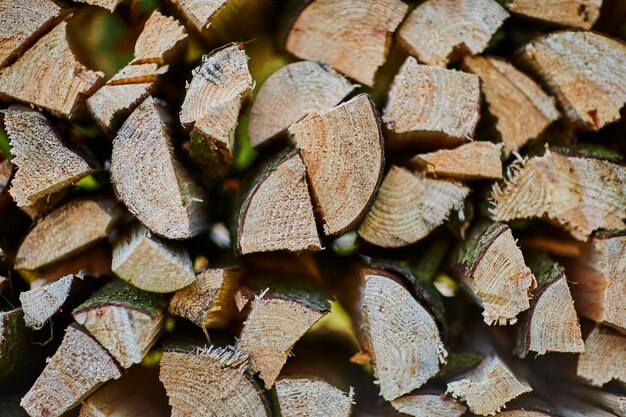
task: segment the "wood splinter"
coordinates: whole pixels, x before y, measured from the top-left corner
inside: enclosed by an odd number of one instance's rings
[[[57,313],[66,302],[69,296],[75,277],[74,275],[68,275],[60,279],[42,287],[25,291],[20,294],[20,302],[24,311],[24,319],[27,326],[34,329],[41,329],[52,316]]]
[[[524,16],[563,26],[567,26],[590,30],[600,15],[600,11],[602,4],[602,0],[508,0],[505,5],[508,10],[513,13]]]
[[[281,378],[276,381],[275,385],[281,416],[286,417],[311,416],[323,416],[346,417],[350,417],[353,401],[353,394],[352,390],[347,394],[329,383],[323,380],[315,378],[297,378]]]
[[[589,334],[585,341],[585,351],[579,355],[577,367],[577,375],[585,380],[589,381],[593,385],[601,387],[612,380],[616,380],[626,384],[626,336],[609,329],[598,326]]]
[[[381,186],[375,201],[358,230],[358,235],[366,241],[381,247],[391,248],[404,246],[412,244],[425,237],[437,227],[443,224],[454,211],[461,210],[465,199],[471,190],[459,182],[428,178],[419,173],[415,174],[404,168],[392,166]]]

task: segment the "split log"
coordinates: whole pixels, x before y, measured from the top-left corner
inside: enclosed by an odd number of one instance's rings
[[[20,360],[27,349],[28,331],[24,323],[24,313],[21,307],[7,311],[0,312],[0,379],[15,371],[20,365]]]
[[[13,106],[1,112],[14,156],[11,161],[19,168],[12,180],[9,192],[19,206],[29,206],[46,197],[71,185],[83,177],[93,172],[93,167],[83,158],[70,149],[64,144],[59,131],[44,114],[23,106]]]
[[[306,5],[300,12],[291,26],[286,41],[285,50],[302,59],[326,63],[351,78],[368,86],[373,86],[377,69],[386,61],[389,51],[390,39],[407,12],[409,6],[398,0],[352,0],[338,4],[331,0],[315,0]]]
[[[530,291],[536,287],[536,280],[531,270],[526,265],[521,251],[518,247],[510,229],[506,224],[483,222],[474,227],[463,242],[457,247],[454,253],[451,267],[454,273],[473,299],[484,308],[483,315],[484,321],[489,325],[496,324],[500,325],[515,324],[519,313],[530,308],[529,297]]]
[[[362,268],[359,272],[358,292],[350,307],[355,329],[358,335],[364,357],[371,359],[371,363],[380,388],[380,393],[386,400],[391,401],[420,387],[430,378],[438,373],[441,365],[446,363],[447,354],[436,322],[428,306],[422,305],[403,284],[402,277],[394,271],[375,268]]]
[[[166,351],[162,357],[160,365],[160,379],[165,387],[172,410],[171,417],[201,417],[209,415],[224,417],[230,416],[253,417],[268,417],[272,415],[267,400],[247,371],[246,356],[231,348],[219,348],[212,346],[206,348],[198,348],[193,352]]]
[[[353,228],[365,213],[373,200],[382,177],[384,166],[384,145],[377,112],[370,97],[365,94],[361,94],[351,100],[323,113],[312,113],[288,129],[292,142],[299,148],[306,170],[316,210],[320,216],[325,236],[339,235]]]
[[[461,210],[465,199],[471,190],[456,181],[441,180],[428,178],[419,173],[415,174],[404,168],[392,166],[381,186],[375,201],[358,230],[358,235],[366,241],[378,246],[390,248],[405,246],[416,242],[425,237],[437,227],[444,223],[453,211]]]
[[[54,114],[61,117],[71,117],[77,107],[84,98],[90,96],[99,86],[104,73],[89,70],[76,60],[68,43],[66,31],[67,24],[64,20],[45,35],[30,48],[13,64],[0,70],[0,95],[48,109]]]
[[[520,60],[540,77],[556,96],[565,111],[565,118],[584,129],[597,130],[620,118],[620,110],[626,101],[626,68],[618,63],[626,62],[626,44],[618,40],[587,31],[565,31],[550,34],[534,40],[523,49]]]
[[[113,12],[115,9],[123,0],[75,0],[81,3],[85,3],[87,4],[101,7]]]
[[[346,417],[350,417],[353,402],[352,397],[354,392],[347,394],[331,384],[321,379],[309,378],[281,378],[276,381],[276,390],[281,416],[286,417],[311,416],[325,416]]]
[[[304,334],[308,330],[325,315],[329,312],[330,308],[327,298],[323,293],[303,293],[294,289],[275,286],[264,291],[256,296],[252,302],[250,312],[245,322],[237,344],[237,349],[248,356],[251,370],[259,373],[266,389],[270,389],[274,383],[286,361],[293,346]]]
[[[392,406],[401,413],[416,417],[426,416],[433,417],[460,417],[466,413],[467,407],[459,402],[448,396],[444,393],[419,390],[395,399],[391,401]]]
[[[461,399],[466,402],[471,412],[480,415],[492,415],[499,411],[506,403],[522,394],[532,391],[531,387],[526,382],[515,375],[498,356],[492,355],[482,361],[480,365],[459,379],[448,384],[448,391],[453,397]]]
[[[589,404],[589,403],[613,413],[618,416],[622,417],[626,416],[626,396],[624,395],[593,388],[583,384],[572,383],[565,386],[566,394],[575,398],[579,399],[585,403]]]
[[[41,329],[53,315],[57,313],[66,302],[69,296],[75,276],[73,275],[68,275],[47,285],[21,293],[19,298],[24,312],[24,319],[27,326],[34,329]]]
[[[27,235],[18,249],[15,261],[15,269],[35,270],[70,257],[85,249],[108,236],[121,213],[115,200],[74,200],[67,203],[55,210],[39,221]]]
[[[88,109],[95,121],[108,133],[114,133],[131,112],[153,92],[158,77],[167,71],[167,66],[164,66],[165,56],[187,37],[183,27],[174,19],[155,11],[150,16],[146,22],[135,44],[134,59],[116,74],[92,96],[87,101]]]
[[[210,268],[203,271],[197,276],[192,284],[176,292],[170,301],[168,310],[172,314],[188,319],[202,329],[227,327],[235,311],[234,297],[237,290],[242,271],[236,268]]]
[[[491,38],[509,16],[505,9],[493,0],[428,0],[417,7],[409,14],[398,31],[398,38],[411,55],[415,57],[421,62],[429,65],[446,66],[459,60],[465,56],[480,54],[488,45]]]
[[[153,294],[141,291],[120,281],[113,281],[91,297],[73,311],[74,319],[88,330],[91,335],[116,359],[123,368],[127,368],[134,364],[139,363],[156,341],[162,330],[167,302],[161,294]]]
[[[534,292],[529,310],[520,328],[520,336],[518,342],[518,353],[522,358],[527,356],[531,350],[541,356],[548,352],[584,352],[584,345],[580,326],[563,268],[549,259],[545,254],[535,254],[530,257],[529,264],[537,281],[537,288]]]
[[[162,104],[149,96],[131,115],[120,129],[114,140],[110,167],[112,183],[119,197],[136,217],[153,232],[169,239],[186,239],[203,232],[206,228],[205,206],[207,198],[205,193],[186,169],[175,157],[172,140],[167,128],[168,119]]]
[[[595,233],[589,242],[582,247],[582,254],[574,260],[565,264],[568,275],[575,284],[571,287],[576,309],[580,315],[606,325],[614,327],[626,334],[626,311],[623,306],[626,299],[626,231],[609,231]]]
[[[496,128],[500,134],[507,154],[517,151],[531,140],[537,138],[551,124],[561,116],[557,109],[555,99],[544,92],[538,84],[503,58],[488,56],[465,57],[462,64],[464,69],[479,76],[482,81],[481,85],[490,113],[497,119]],[[523,121],[519,116],[523,115]]]
[[[132,285],[145,291],[161,293],[173,292],[193,283],[195,278],[190,257],[185,247],[178,243],[165,241],[152,234],[142,225],[136,225],[116,241],[113,248],[112,270],[118,277]]]
[[[600,327],[596,327],[585,340],[585,351],[579,355],[577,369],[577,375],[597,386],[601,386],[613,380],[619,381],[626,384],[626,337],[607,328]]]
[[[474,131],[480,117],[480,80],[478,76],[462,72],[418,64],[414,58],[408,57],[396,76],[391,87],[383,116],[384,125],[395,135],[400,136],[395,141],[403,140],[441,142],[461,143],[474,137]]]
[[[502,151],[502,145],[484,141],[474,141],[450,150],[439,150],[431,153],[421,154],[416,156],[409,161],[409,165],[413,168],[427,172],[437,177],[441,176],[455,179],[464,180],[497,179],[502,178],[502,163],[501,159]]]
[[[321,244],[318,234],[307,184],[305,167],[297,149],[282,157],[266,170],[249,193],[241,209],[237,237],[237,251],[242,255],[251,253],[284,250],[299,252],[305,250],[321,250]]]
[[[67,329],[62,343],[54,355],[49,359],[45,368],[28,393],[22,398],[21,405],[31,417],[58,417],[78,405],[91,393],[108,380],[120,378],[122,374],[121,370],[106,350],[102,347],[82,329],[76,325],[72,325]]]
[[[520,15],[563,26],[567,26],[590,30],[600,15],[600,9],[602,5],[602,0],[508,0],[504,6],[511,12]]]
[[[256,147],[268,142],[284,132],[293,124],[299,121],[310,113],[327,111],[335,106],[357,87],[327,65],[310,61],[291,63],[279,69],[266,79],[257,93],[251,108],[248,129],[251,145]]]
[[[0,68],[9,63],[34,43],[39,38],[51,28],[56,25],[66,12],[53,1],[49,0],[35,0],[25,3],[20,0],[5,0],[0,5],[0,20],[3,22],[0,31]]]
[[[508,178],[502,187],[498,184],[494,184],[492,192],[492,206],[489,211],[493,219],[499,221],[508,221],[527,218],[546,218],[567,230],[577,239],[585,241],[593,231],[601,228],[610,229],[624,229],[626,225],[623,220],[626,216],[626,166],[606,157],[569,150],[551,149],[546,147],[545,155],[516,161],[509,168]]]
[[[202,63],[192,71],[192,81],[188,86],[180,114],[180,121],[184,128],[191,131],[189,150],[191,157],[198,165],[209,179],[219,179],[227,173],[232,163],[236,129],[240,111],[245,100],[252,90],[254,82],[248,68],[248,57],[239,44],[231,44],[202,58]]]

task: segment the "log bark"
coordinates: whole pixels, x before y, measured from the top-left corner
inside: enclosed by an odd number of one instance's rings
[[[601,228],[610,229],[622,229],[626,226],[623,220],[626,216],[626,167],[609,158],[573,151],[546,148],[544,155],[516,161],[509,168],[509,175],[503,186],[494,183],[491,197],[492,205],[489,210],[493,219],[499,221],[507,221],[526,218],[545,218],[569,231],[575,238],[586,241],[593,231]]]
[[[149,96],[131,115],[120,129],[114,140],[111,161],[111,179],[117,194],[129,209],[148,229],[157,234],[170,239],[183,239],[192,237],[204,231],[207,226],[205,207],[207,200],[206,193],[195,181],[191,174],[175,157],[172,140],[167,128],[168,118],[161,103]]]
[[[66,31],[67,24],[64,20],[41,38],[18,59],[11,65],[0,70],[0,96],[6,97],[47,109],[55,115],[62,117],[71,117],[76,109],[86,97],[90,96],[99,86],[104,73],[91,71],[77,61],[68,43]]]
[[[212,346],[206,348],[197,348],[195,352],[188,353],[173,351],[168,351],[163,354],[160,365],[160,379],[165,387],[172,410],[171,417],[200,417],[210,415],[221,417],[235,416],[248,417],[268,417],[272,415],[267,400],[247,371],[246,356],[231,348],[220,348]]]
[[[626,337],[607,328],[600,327],[596,327],[588,336],[585,341],[585,351],[579,355],[577,367],[577,375],[593,385],[601,387],[612,380],[616,380],[626,384]]]
[[[27,326],[37,330],[42,328],[52,316],[56,314],[66,302],[70,294],[73,282],[76,277],[73,275],[68,275],[47,285],[27,291],[22,292],[19,297],[24,313],[24,319]]]
[[[113,134],[135,108],[149,96],[153,91],[159,76],[167,72],[168,68],[165,64],[165,56],[177,47],[187,36],[182,25],[172,18],[155,11],[150,16],[146,22],[135,44],[134,59],[117,73],[87,101],[89,111],[96,122],[109,134]],[[108,5],[114,7],[112,3]]]
[[[530,308],[529,297],[530,293],[536,286],[536,280],[531,270],[526,265],[521,251],[518,247],[510,229],[506,224],[484,222],[476,225],[470,232],[463,243],[459,244],[453,253],[451,268],[471,297],[484,308],[483,315],[484,321],[489,325],[495,324],[502,325],[513,324],[517,322],[519,313]]]
[[[474,141],[449,150],[440,150],[433,152],[424,154],[420,154],[412,158],[409,162],[409,166],[415,169],[431,174],[435,177],[444,177],[462,180],[502,179],[502,163],[501,158],[503,146],[502,145],[484,141]]]
[[[375,201],[358,230],[358,235],[366,241],[379,246],[389,248],[405,246],[416,242],[425,237],[437,227],[443,224],[454,211],[462,210],[465,199],[471,190],[458,182],[428,178],[419,173],[415,174],[404,168],[392,166],[381,186]]]
[[[459,60],[467,55],[475,55],[481,53],[488,45],[491,38],[509,16],[507,12],[495,0],[428,0],[417,7],[409,14],[398,31],[398,38],[411,55],[426,64],[444,67]]]
[[[58,23],[67,12],[51,0],[34,0],[27,4],[19,0],[6,0],[0,6],[0,19],[3,23],[0,32],[0,67],[5,66],[31,46],[46,32]]]
[[[336,387],[321,379],[309,378],[302,378],[281,378],[276,381],[276,392],[280,409],[281,416],[286,417],[311,416],[325,416],[350,417],[353,402],[352,398],[353,392],[346,394]]]
[[[459,398],[466,402],[471,412],[480,415],[492,415],[499,411],[509,401],[525,393],[532,391],[531,387],[522,379],[516,376],[498,356],[492,355],[483,360],[479,366],[462,377],[455,381],[448,383],[448,393],[454,397]]]
[[[288,129],[292,142],[299,148],[306,170],[315,206],[321,220],[325,236],[335,236],[350,230],[359,222],[373,200],[382,177],[384,166],[384,145],[377,112],[370,97],[365,94],[361,94],[351,100],[323,113],[312,113]]]
[[[434,142],[438,144],[461,143],[473,138],[475,129],[480,117],[480,81],[478,76],[457,71],[418,64],[414,58],[409,56],[394,79],[383,115],[384,126],[392,133],[399,136],[392,141],[416,142],[416,146],[421,142]]]
[[[233,159],[235,133],[241,108],[253,88],[254,82],[248,68],[248,58],[240,44],[231,44],[202,58],[202,64],[192,71],[193,78],[188,86],[180,114],[180,122],[186,130],[191,130],[189,150],[191,157],[203,171],[206,177],[211,180],[219,179],[227,174]]]
[[[602,5],[602,0],[550,0],[546,1],[534,0],[508,0],[504,6],[512,13],[532,18],[562,26],[566,26],[589,30],[593,26],[600,15],[600,9]]]
[[[35,270],[68,258],[84,250],[97,242],[106,238],[110,234],[115,223],[121,214],[116,202],[109,200],[89,200],[81,199],[71,201],[58,208],[36,223],[32,230],[27,234],[17,251],[15,262],[15,269]]]
[[[306,250],[321,250],[321,244],[318,234],[310,196],[306,179],[305,166],[297,149],[280,158],[266,170],[251,190],[241,208],[237,237],[237,251],[242,255],[251,253],[284,250],[298,252]]]
[[[64,144],[60,132],[44,114],[23,106],[14,106],[2,111],[3,121],[9,138],[13,155],[12,162],[18,168],[11,182],[10,194],[19,206],[30,206],[47,197],[71,185],[85,176],[93,172],[93,166],[82,157],[70,149]]]
[[[407,12],[409,6],[397,0],[352,0],[339,4],[329,0],[315,0],[306,5],[293,22],[287,36],[285,49],[290,53],[302,59],[326,63],[344,74],[360,83],[370,86],[374,85],[375,75],[378,68],[385,63],[389,50],[390,39]]]
[[[0,379],[2,379],[16,370],[20,365],[20,361],[28,347],[28,330],[24,323],[24,313],[21,307],[7,311],[0,312]]]
[[[540,77],[558,99],[565,112],[564,117],[584,130],[597,130],[620,118],[620,110],[626,101],[626,70],[623,65],[617,64],[626,60],[626,43],[596,33],[584,31],[564,31],[551,34],[534,40],[524,48],[519,60]]]
[[[248,129],[251,145],[255,147],[265,144],[285,132],[293,124],[298,122],[310,113],[327,111],[334,107],[357,87],[326,64],[309,61],[291,63],[279,69],[266,79],[257,93],[251,108]]]
[[[555,121],[560,118],[560,114],[556,107],[556,100],[547,94],[529,77],[502,58],[487,56],[465,57],[462,65],[464,69],[479,76],[482,81],[481,85],[490,113],[497,119],[496,128],[500,134],[507,154],[517,151],[524,146],[531,140],[536,138],[540,135]],[[519,118],[523,114],[523,121]]]
[[[180,244],[163,240],[152,234],[142,225],[135,225],[130,229],[115,242],[113,249],[112,270],[118,277],[132,285],[145,291],[164,293],[174,292],[191,284],[195,278],[190,257],[185,247]]]
[[[448,396],[444,393],[425,390],[418,390],[391,401],[392,406],[401,413],[416,417],[426,416],[433,417],[460,417],[466,413],[467,407],[459,402]]]
[[[235,295],[243,271],[237,268],[208,268],[197,275],[194,282],[188,286],[176,292],[170,300],[168,310],[172,314],[188,319],[202,329],[213,328],[222,328],[228,325],[235,311]]]
[[[76,322],[85,327],[89,332],[119,363],[124,368],[128,368],[132,365],[141,362],[145,355],[154,344],[163,329],[167,302],[163,295],[143,292],[120,281],[113,281],[95,294],[78,307],[72,313]]]
[[[108,380],[120,378],[122,375],[121,370],[107,351],[82,329],[76,325],[71,325],[66,331],[63,341],[57,351],[48,361],[44,370],[30,390],[22,399],[21,404],[31,417],[58,417],[80,404],[87,396]]]

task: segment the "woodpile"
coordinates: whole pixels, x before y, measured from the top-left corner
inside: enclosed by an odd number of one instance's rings
[[[626,4],[609,0],[0,0],[0,417],[401,417],[497,416],[502,417],[626,417]]]

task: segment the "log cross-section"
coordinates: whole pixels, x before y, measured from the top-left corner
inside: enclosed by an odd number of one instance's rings
[[[435,177],[445,177],[462,180],[497,179],[502,178],[502,163],[501,159],[502,149],[502,145],[484,141],[474,141],[449,150],[444,149],[429,153],[417,155],[408,162],[411,167],[431,174]]]
[[[280,409],[281,416],[286,417],[311,416],[321,416],[350,417],[352,406],[352,390],[349,394],[343,393],[340,389],[321,379],[300,377],[302,378],[281,378],[275,382],[276,392]]]
[[[511,12],[520,15],[540,20],[562,26],[567,26],[590,30],[600,15],[600,11],[602,4],[602,0],[508,0],[504,6]]]
[[[69,297],[73,282],[75,278],[74,275],[68,275],[56,281],[42,287],[20,293],[20,300],[24,313],[24,318],[26,325],[34,329],[41,329],[50,318],[61,309]]]
[[[609,329],[598,326],[588,335],[585,341],[585,351],[579,355],[577,367],[577,375],[596,386],[602,386],[612,380],[616,380],[626,385],[626,336]]]
[[[411,416],[418,417],[424,416],[443,417],[460,417],[466,413],[467,407],[458,401],[442,392],[438,392],[426,389],[412,392],[391,401],[392,406],[401,413]]]

